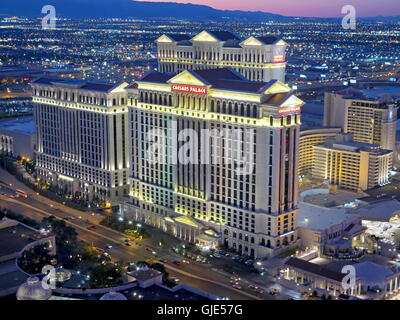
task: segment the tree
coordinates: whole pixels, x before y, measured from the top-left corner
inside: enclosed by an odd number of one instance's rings
[[[63,265],[67,267],[72,267],[78,262],[72,257],[78,258],[79,252],[79,245],[77,235],[75,229],[67,225],[64,220],[58,220],[53,216],[42,219],[42,226],[55,234],[57,248],[57,252],[58,260]]]
[[[23,252],[23,253],[19,260],[19,265],[22,269],[28,273],[33,274],[38,274],[42,272],[42,268],[47,265],[51,265],[51,261],[54,257],[49,254],[48,244],[44,244],[42,245],[38,245],[31,248]]]
[[[114,264],[112,263],[108,263],[104,265],[100,264],[94,267],[90,271],[90,287],[93,288],[107,287],[119,285],[123,283],[122,278],[122,272],[123,268],[122,266],[122,262],[118,262]]]

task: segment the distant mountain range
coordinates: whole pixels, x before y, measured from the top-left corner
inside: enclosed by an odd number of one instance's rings
[[[219,21],[227,19],[232,20],[261,21],[274,20],[278,21],[291,20],[295,18],[266,12],[256,11],[222,10],[215,9],[206,5],[184,4],[169,2],[142,2],[130,0],[3,0],[0,9],[0,16],[14,16],[37,17],[43,16],[41,10],[44,5],[53,5],[56,9],[56,15],[60,17],[71,18],[126,18],[130,17],[135,18],[171,18],[193,20],[214,20]],[[399,20],[395,17],[379,17],[380,20]]]

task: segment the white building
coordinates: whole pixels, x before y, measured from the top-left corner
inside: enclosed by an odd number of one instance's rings
[[[326,208],[302,202],[299,204],[298,217],[299,237],[301,238],[303,248],[314,249],[321,253],[334,254],[340,251],[346,251],[352,248],[352,240],[364,234],[366,228],[362,226],[360,215],[347,213],[346,209],[332,208]]]
[[[107,206],[117,204],[120,197],[128,194],[129,150],[127,92],[123,89],[129,84],[125,83],[116,85],[73,80],[44,78],[39,78],[31,83],[35,108],[35,120],[37,136],[36,148],[36,164],[38,177],[49,182],[64,192],[83,197],[88,201],[99,201]]]
[[[26,117],[21,119],[21,118],[6,120],[0,122],[0,154],[2,154],[16,158],[19,156],[30,159],[34,159],[34,151],[36,139],[34,128],[33,121],[31,117]]]
[[[282,40],[274,36],[250,37],[246,39],[242,39],[230,32],[226,31],[203,31],[193,37],[186,34],[164,34],[156,40],[158,48],[159,68],[159,72],[174,72],[178,73],[184,70],[192,70],[213,68],[220,67],[231,67],[251,81],[262,81],[267,82],[273,79],[285,82],[285,73],[286,61],[285,52],[287,44]]]
[[[303,102],[294,96],[290,87],[276,80],[268,82],[249,82],[229,67],[205,70],[186,70],[178,74],[151,72],[127,89],[129,93],[129,112],[131,140],[131,199],[124,203],[125,214],[131,218],[145,221],[188,241],[205,243],[217,241],[244,254],[257,257],[271,256],[297,244],[298,158],[300,111]],[[174,156],[189,146],[180,135],[183,129],[191,129],[189,140],[194,147],[183,155],[202,160],[188,162],[174,161]],[[160,137],[159,144],[160,148],[149,153],[158,156],[164,161],[148,162],[149,138]],[[234,162],[234,154],[246,155],[245,163]],[[202,135],[203,130],[211,133],[210,140]],[[147,136],[151,129],[158,129],[154,136]],[[204,163],[208,153],[212,162]],[[246,173],[239,171],[240,167],[250,170]],[[237,137],[233,132],[241,132]]]

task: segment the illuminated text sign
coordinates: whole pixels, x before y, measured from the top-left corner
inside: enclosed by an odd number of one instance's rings
[[[285,59],[284,55],[277,55],[273,56],[273,63],[283,63]]]
[[[291,107],[286,107],[278,109],[278,112],[279,114],[283,114],[293,112],[300,111],[301,109],[301,107],[299,106],[293,106]]]
[[[171,86],[172,91],[184,92],[188,93],[201,94],[207,94],[207,88],[205,87],[188,85],[176,84],[172,84],[172,88]]]

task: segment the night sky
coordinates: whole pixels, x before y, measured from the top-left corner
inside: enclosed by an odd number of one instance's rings
[[[189,3],[207,5],[217,9],[255,11],[261,11],[268,12],[290,16],[319,17],[336,17],[343,16],[340,11],[344,5],[353,5],[356,9],[357,16],[363,17],[374,16],[393,16],[400,15],[400,0],[246,0],[248,1],[240,0],[145,0],[143,1],[166,2]]]

